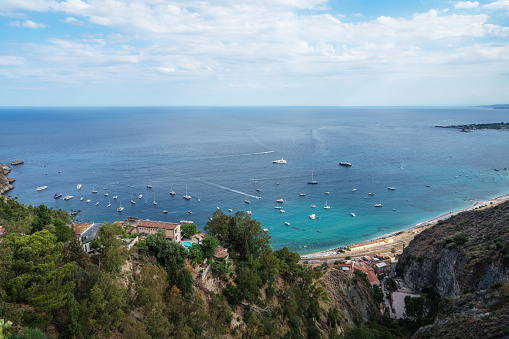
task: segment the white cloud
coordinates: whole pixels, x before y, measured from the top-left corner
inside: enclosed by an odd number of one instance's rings
[[[18,21],[10,22],[8,25],[12,27],[21,27],[33,29],[38,29],[47,28],[48,26],[44,24],[40,23],[37,23],[30,20],[25,20],[27,21]]]
[[[21,57],[11,56],[0,56],[0,66],[19,66],[23,64],[25,60]]]
[[[76,19],[77,18],[71,17],[67,17],[63,22],[70,24],[75,25],[81,26],[85,24],[84,22]]]
[[[509,11],[509,0],[498,0],[500,1],[496,1],[489,4],[484,5],[483,7],[492,10],[496,10],[500,9]]]
[[[458,9],[471,9],[476,8],[480,5],[479,4],[477,1],[458,1],[457,3],[456,1],[455,8]]]

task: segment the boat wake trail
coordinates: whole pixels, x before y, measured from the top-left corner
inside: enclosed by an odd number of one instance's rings
[[[261,199],[261,197],[253,195],[243,192],[221,185],[215,183],[204,181],[203,182],[210,185],[221,189],[226,190],[242,195],[258,199]]]

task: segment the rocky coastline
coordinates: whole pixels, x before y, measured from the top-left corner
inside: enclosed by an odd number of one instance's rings
[[[0,195],[4,195],[7,192],[13,189],[15,187],[11,184],[15,181],[15,178],[11,178],[6,176],[11,172],[12,169],[6,164],[0,163],[1,170],[0,171]],[[11,166],[20,165],[24,163],[23,161],[16,159],[11,164]]]

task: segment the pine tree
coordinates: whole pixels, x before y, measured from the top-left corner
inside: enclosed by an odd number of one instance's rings
[[[74,287],[74,282],[64,282],[64,279],[70,275],[72,268],[72,264],[62,265],[63,253],[63,243],[55,243],[55,237],[46,229],[33,234],[20,237],[12,234],[7,237],[7,245],[11,251],[8,257],[11,267],[5,280],[6,301],[25,303],[35,307],[36,311],[49,312],[59,309],[65,305],[67,295]]]
[[[75,233],[73,232],[70,243],[68,247],[69,252],[66,257],[66,262],[71,263],[75,263],[79,265],[80,267],[85,268],[85,264],[86,262],[85,257],[85,253],[82,246]]]

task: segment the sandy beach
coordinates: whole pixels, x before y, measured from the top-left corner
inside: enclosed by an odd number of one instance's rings
[[[491,207],[495,206],[509,199],[509,194],[506,194],[493,199],[475,202],[470,206],[457,211],[449,212],[428,220],[415,225],[405,230],[396,232],[391,234],[364,242],[360,244],[352,244],[349,246],[360,245],[373,241],[386,238],[387,242],[382,242],[364,249],[350,251],[348,250],[343,253],[336,253],[336,249],[325,251],[300,256],[302,260],[316,260],[343,259],[348,256],[353,258],[368,255],[373,255],[377,253],[391,253],[392,249],[396,251],[395,253],[402,253],[403,247],[408,245],[413,238],[424,230],[437,224],[439,220],[445,220],[453,216],[466,211]]]

